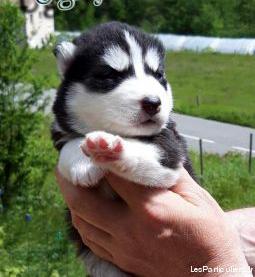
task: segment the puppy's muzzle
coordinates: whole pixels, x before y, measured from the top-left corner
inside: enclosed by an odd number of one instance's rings
[[[160,110],[161,105],[161,101],[159,97],[144,97],[141,102],[141,106],[144,112],[150,116],[151,117],[158,113]]]

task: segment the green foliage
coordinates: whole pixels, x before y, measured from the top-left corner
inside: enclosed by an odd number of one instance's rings
[[[254,18],[255,10],[255,0],[238,0],[235,7],[235,12],[237,20],[238,23],[239,21],[239,26],[235,26],[235,36],[243,36],[244,34],[250,37],[254,37],[255,36],[255,32],[254,28],[255,24],[255,16]]]
[[[76,1],[76,3],[75,8],[67,12],[59,11],[56,7],[55,12],[55,21],[59,23],[56,24],[60,25],[62,30],[77,30],[78,25],[80,29],[84,29],[93,25],[95,18],[94,20],[95,14],[94,16],[95,10],[93,5],[87,5],[85,2],[87,1]]]
[[[35,139],[41,127],[42,121],[42,115],[38,112],[42,111],[46,103],[42,98],[42,81],[33,79],[32,80],[30,72],[34,60],[27,46],[26,39],[23,31],[24,25],[24,19],[18,7],[7,2],[1,2],[0,7],[0,26],[1,30],[0,43],[0,123],[0,188],[5,191],[2,199],[5,206],[13,196],[17,194],[21,194],[25,187],[29,185],[29,180],[27,179],[33,168],[26,165],[28,159],[32,159],[34,168],[40,168],[45,175],[43,166],[45,166],[40,160],[40,156],[34,152],[30,152],[31,137]],[[21,84],[25,78],[30,78],[31,84],[27,85]]]
[[[25,34],[23,31],[25,21],[23,16],[18,8],[18,7],[12,5],[6,1],[1,1],[0,6],[0,31],[1,35],[0,40],[0,57],[1,61],[0,66],[0,77],[1,83],[8,84],[11,82],[17,82],[26,75],[30,65],[31,61],[26,48],[26,41]],[[19,67],[22,65],[22,68]]]
[[[76,5],[72,10],[65,12],[55,9],[56,26],[58,30],[83,30],[101,22],[116,20],[123,21],[141,27],[146,30],[152,32],[160,32],[215,36],[238,37],[255,37],[255,0],[230,0],[226,1],[218,0],[209,0],[205,1],[201,0],[163,0],[159,1],[155,0],[135,0],[129,1],[121,0],[103,1],[102,5],[98,7],[93,6],[92,1],[84,0],[76,1]]]
[[[27,170],[26,181],[22,189],[22,194],[12,195],[12,200],[8,207],[5,207],[5,213],[0,214],[0,254],[1,258],[0,269],[0,277],[20,276],[31,277],[38,276],[42,277],[73,276],[83,276],[83,267],[78,262],[75,257],[75,251],[73,246],[67,237],[67,232],[65,224],[65,207],[54,178],[54,168],[56,163],[57,153],[53,150],[53,146],[49,134],[49,126],[50,118],[41,118],[41,126],[35,135],[30,137],[25,153],[26,157],[24,166]],[[24,217],[28,212],[31,216],[31,221],[27,222]]]

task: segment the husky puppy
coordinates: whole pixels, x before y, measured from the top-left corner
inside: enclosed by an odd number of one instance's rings
[[[185,143],[175,129],[175,124],[170,117],[173,106],[172,93],[164,72],[164,49],[160,41],[154,37],[126,24],[115,22],[111,22],[96,27],[76,38],[73,42],[63,42],[56,47],[55,54],[57,58],[58,66],[62,79],[53,108],[55,119],[52,129],[52,136],[55,146],[60,152],[58,167],[61,174],[75,185],[89,187],[98,186],[108,187],[103,177],[105,172],[109,171],[136,183],[150,187],[163,187],[167,188],[174,185],[179,175],[179,170],[183,165],[194,178],[191,164],[188,158]],[[71,226],[72,236],[79,248],[79,253],[85,264],[88,274],[93,277],[106,276],[129,276],[114,265],[98,258],[83,244],[76,230]]]

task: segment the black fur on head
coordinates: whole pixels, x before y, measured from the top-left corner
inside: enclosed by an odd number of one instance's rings
[[[160,58],[161,63],[157,73],[152,72],[149,67],[145,65],[148,74],[153,74],[157,77],[164,73],[164,48],[162,44],[159,40],[152,36],[142,32],[138,29],[127,24],[118,22],[112,22],[104,24],[95,27],[89,31],[74,39],[73,43],[78,47],[76,53],[75,58],[71,64],[65,75],[67,80],[82,82],[93,91],[100,92],[106,92],[111,90],[127,77],[135,74],[132,63],[127,69],[122,72],[119,72],[106,65],[101,59],[106,50],[115,45],[120,46],[122,50],[130,55],[130,48],[125,38],[124,30],[126,30],[133,35],[136,40],[141,47],[143,56],[146,54],[146,50],[151,47],[157,48]],[[161,79],[162,83],[166,84],[166,80]]]

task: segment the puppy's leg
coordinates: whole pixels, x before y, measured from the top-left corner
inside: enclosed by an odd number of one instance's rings
[[[154,187],[169,187],[175,184],[179,176],[178,169],[172,169],[162,166],[160,163],[162,153],[160,149],[155,145],[138,141],[133,139],[126,139],[104,132],[98,131],[89,133],[86,138],[81,147],[85,153],[90,156],[94,163],[105,169],[110,171],[126,179],[142,184]]]
[[[101,259],[94,254],[94,253],[90,251],[89,253],[82,257],[82,261],[83,260],[85,264],[86,270],[89,276],[94,277],[126,277],[131,276],[122,271],[117,267],[111,263]]]
[[[91,159],[85,155],[82,151],[80,147],[81,143],[85,138],[78,138],[72,140],[65,144],[60,153],[58,165],[58,169],[65,178],[70,181],[75,185],[87,186],[93,186],[97,184],[100,179],[104,176],[104,171],[100,168],[91,162]]]

